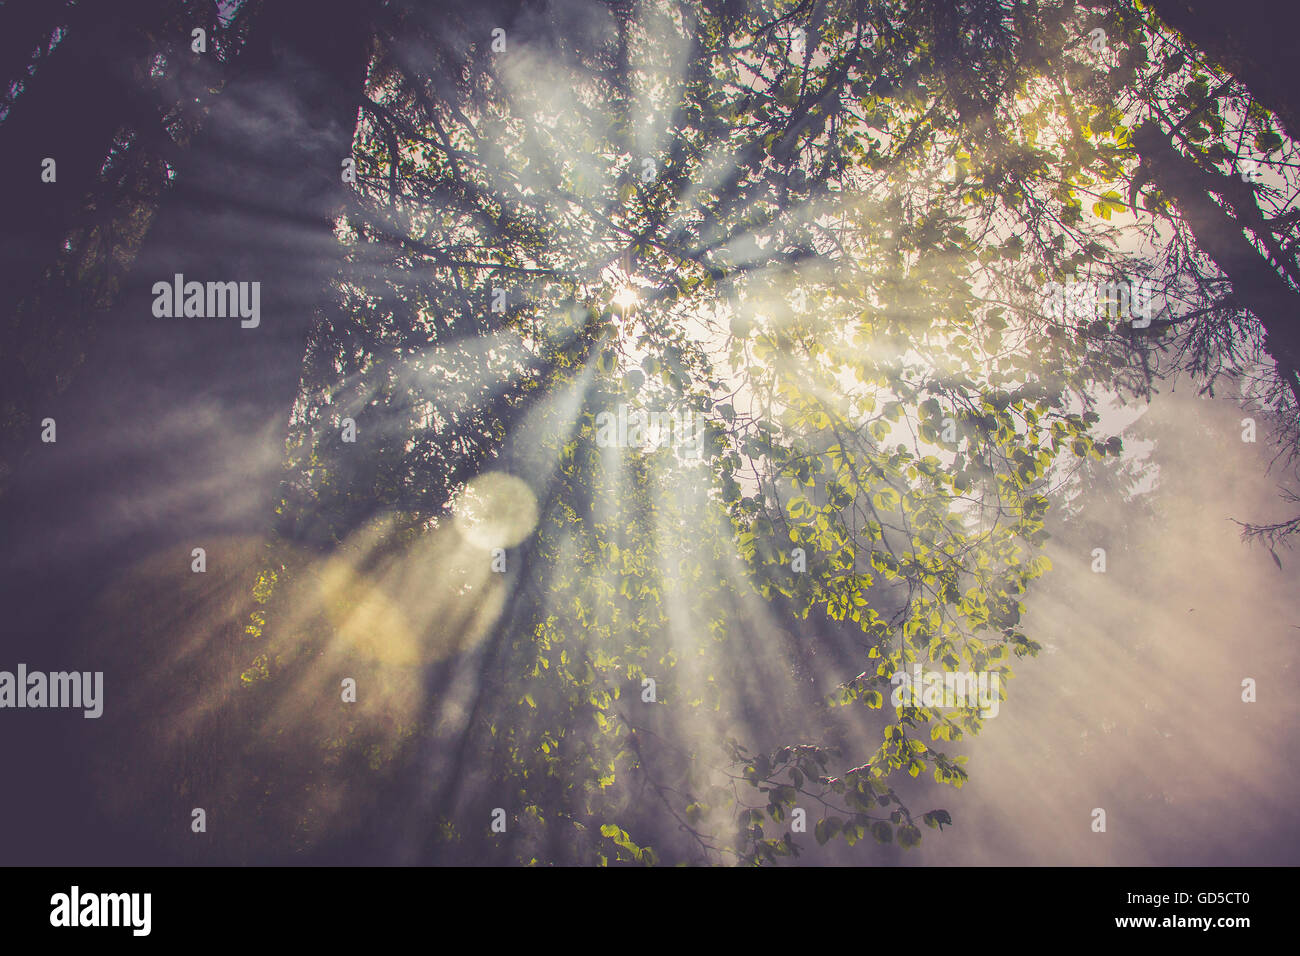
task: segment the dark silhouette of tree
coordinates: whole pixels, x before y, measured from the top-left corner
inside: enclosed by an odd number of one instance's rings
[[[0,207],[6,223],[3,249],[6,265],[0,284],[0,308],[11,347],[5,351],[0,400],[0,471],[12,468],[17,433],[30,434],[30,403],[52,396],[65,383],[83,354],[84,329],[75,337],[60,316],[100,309],[111,301],[141,237],[142,226],[201,117],[211,87],[219,87],[233,33],[221,27],[211,3],[133,0],[115,5],[16,4],[5,7],[13,58],[0,59],[12,79],[0,129]],[[212,40],[207,54],[191,53],[190,29],[202,26]],[[52,160],[54,181],[46,181],[45,160]]]
[[[1300,101],[1293,86],[1276,67],[1287,57],[1287,31],[1283,28],[1292,12],[1289,5],[1267,0],[1247,0],[1233,8],[1231,23],[1225,30],[1223,7],[1205,0],[1154,0],[1152,5],[1160,18],[1219,66],[1245,84],[1264,106],[1276,114],[1290,137],[1294,139],[1300,131]]]
[[[240,57],[241,70],[214,104],[160,208],[116,305],[102,318],[72,385],[47,405],[58,426],[58,443],[39,446],[39,431],[27,433],[33,449],[13,476],[4,501],[6,594],[16,604],[12,626],[31,656],[61,657],[103,625],[82,619],[114,574],[169,550],[181,562],[200,541],[260,526],[273,507],[284,418],[293,402],[308,334],[324,284],[318,255],[331,236],[333,212],[342,205],[338,164],[349,153],[356,117],[355,92],[364,80],[370,38],[367,4],[268,4]],[[178,272],[200,281],[261,281],[261,327],[243,330],[237,320],[173,319],[170,328],[154,319],[152,285]],[[45,801],[43,806],[17,805],[11,819],[71,819],[79,765],[96,744],[81,736],[54,746],[48,732],[26,736],[15,745],[35,772],[63,782],[61,804],[32,791],[7,798]],[[124,686],[149,663],[130,652],[117,654],[105,679]],[[35,827],[28,853],[54,854]],[[76,847],[84,831],[66,825],[66,847]]]

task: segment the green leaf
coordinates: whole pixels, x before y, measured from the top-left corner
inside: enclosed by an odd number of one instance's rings
[[[941,830],[944,825],[952,825],[952,820],[950,814],[945,810],[933,810],[924,814],[923,820],[927,826]]]
[[[843,821],[836,817],[828,817],[818,821],[815,827],[815,837],[819,845],[823,845],[842,831]]]
[[[903,826],[899,827],[897,836],[899,845],[906,849],[910,849],[918,846],[921,842],[921,831],[913,825],[908,824]]]
[[[1282,136],[1271,130],[1261,132],[1254,137],[1254,146],[1261,152],[1267,155],[1281,149],[1283,143]]]

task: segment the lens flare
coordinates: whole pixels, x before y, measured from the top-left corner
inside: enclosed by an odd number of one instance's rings
[[[457,527],[470,543],[485,550],[513,547],[523,541],[537,525],[539,515],[536,497],[527,483],[512,475],[496,471],[486,473],[469,482],[457,498],[453,508]]]

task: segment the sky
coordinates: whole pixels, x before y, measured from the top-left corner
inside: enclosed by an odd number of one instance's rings
[[[1038,658],[1019,664],[999,713],[969,745],[971,780],[944,805],[954,809],[954,827],[928,837],[903,863],[953,865],[1293,865],[1300,861],[1300,835],[1291,806],[1300,778],[1295,728],[1300,722],[1300,699],[1293,684],[1300,675],[1300,589],[1294,588],[1296,554],[1283,550],[1280,570],[1264,549],[1244,543],[1232,518],[1258,521],[1288,516],[1267,469],[1269,445],[1240,441],[1241,409],[1229,400],[1198,397],[1193,387],[1160,394],[1138,422],[1161,431],[1149,454],[1162,477],[1146,495],[1156,519],[1132,523],[1124,513],[1092,513],[1104,526],[1135,531],[1135,547],[1125,555],[1110,547],[1106,574],[1092,572],[1091,548],[1107,542],[1054,539],[1047,551],[1056,568],[1028,599],[1025,631],[1048,646]],[[1106,833],[1092,832],[1093,809],[1106,809]],[[1242,702],[1244,678],[1257,681],[1257,702]]]

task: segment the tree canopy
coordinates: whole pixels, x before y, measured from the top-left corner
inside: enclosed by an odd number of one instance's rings
[[[767,863],[849,847],[868,860],[963,822],[959,789],[979,768],[977,736],[1042,642],[1020,620],[1051,563],[1043,550],[1056,514],[1075,521],[1078,488],[1117,484],[1131,463],[1097,411],[1103,396],[1148,396],[1183,375],[1210,391],[1227,379],[1279,441],[1279,467],[1292,477],[1300,444],[1300,346],[1287,308],[1300,287],[1294,153],[1283,101],[1258,101],[1239,62],[1199,48],[1160,19],[1163,4],[972,0],[483,3],[457,13],[415,2],[259,4],[134,3],[106,69],[122,88],[97,87],[59,51],[88,35],[83,5],[4,5],[32,43],[0,49],[11,83],[0,138],[41,139],[21,123],[67,99],[98,121],[48,148],[103,167],[68,183],[55,216],[35,201],[33,152],[16,153],[4,180],[25,225],[8,236],[33,261],[4,286],[15,371],[6,375],[4,522],[16,540],[11,597],[80,582],[69,608],[27,607],[27,626],[109,661],[112,633],[130,634],[131,705],[112,718],[93,764],[109,816],[131,817],[133,836],[164,857],[572,864]],[[193,278],[262,281],[265,331],[200,318],[147,321],[145,288],[180,271]],[[45,465],[37,425],[55,405],[71,416],[109,391],[120,396],[99,418],[101,450]],[[980,673],[992,698],[897,700],[898,673]],[[79,521],[108,526],[73,570],[42,551],[53,519],[75,543]],[[201,848],[152,824],[200,805],[227,822]],[[1246,526],[1272,549],[1297,528],[1295,521]],[[94,606],[117,622],[107,633],[67,616]],[[211,571],[196,585],[186,555],[206,541]],[[102,463],[88,491],[55,471]],[[68,491],[87,494],[83,511],[52,519]],[[75,308],[93,337],[49,317]],[[214,36],[208,54],[185,42],[197,26]],[[168,413],[178,436],[143,438]]]

